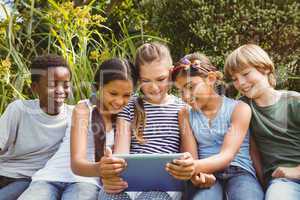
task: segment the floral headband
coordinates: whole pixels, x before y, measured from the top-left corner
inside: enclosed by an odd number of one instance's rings
[[[175,66],[172,71],[172,74],[175,74],[182,70],[188,71],[189,70],[195,70],[200,71],[206,73],[210,72],[209,71],[209,70],[202,66],[202,62],[200,60],[196,59],[192,61],[186,58],[182,58]]]

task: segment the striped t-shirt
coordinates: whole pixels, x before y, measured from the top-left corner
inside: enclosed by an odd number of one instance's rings
[[[153,104],[143,100],[145,113],[146,113],[146,124],[143,133],[143,137],[147,142],[143,144],[139,143],[134,134],[132,134],[131,143],[130,153],[169,153],[176,153],[180,151],[180,135],[178,121],[178,113],[181,108],[185,105],[180,99],[170,94],[169,102],[162,104]],[[136,98],[135,96],[134,98],[130,100],[127,106],[118,115],[119,118],[122,118],[129,122],[132,122],[134,118],[134,109]]]

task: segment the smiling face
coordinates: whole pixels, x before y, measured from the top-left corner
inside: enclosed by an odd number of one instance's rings
[[[69,69],[65,67],[51,67],[46,70],[44,74],[41,74],[41,76],[38,81],[39,82],[33,82],[32,84],[32,88],[34,92],[36,92],[39,97],[41,109],[45,111],[46,113],[51,115],[55,115],[59,113],[64,102],[67,97],[69,96],[70,92],[70,79],[71,77]]]
[[[268,71],[262,72],[258,71],[255,67],[245,67],[244,69],[239,72],[233,73],[232,75],[232,79],[234,87],[240,92],[244,95],[249,98],[256,99],[263,95],[266,90],[267,89],[271,87],[269,82],[268,79]]]
[[[145,96],[145,99],[151,103],[159,104],[164,100],[167,95],[169,87],[170,73],[170,66],[168,66],[168,62],[164,62],[163,60],[161,61],[156,61],[140,66],[140,71],[139,75],[140,83],[141,90]]]
[[[209,101],[210,101],[212,94],[214,94],[214,90],[212,88],[213,82],[209,82],[207,78],[203,78],[199,76],[194,76],[190,77],[184,76],[178,76],[175,81],[175,85],[179,90],[181,93],[182,99],[194,109],[201,109],[206,106]]]
[[[104,113],[105,111],[110,113],[111,114],[116,114],[122,110],[125,105],[127,105],[128,101],[133,90],[133,85],[132,81],[128,80],[113,80],[106,84],[101,88],[100,94],[100,102],[102,102],[103,109]]]

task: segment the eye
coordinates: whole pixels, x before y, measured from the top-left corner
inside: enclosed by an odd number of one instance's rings
[[[158,79],[158,82],[162,82],[166,80],[165,76],[164,78],[162,78]]]
[[[70,82],[65,82],[64,85],[65,90],[66,89],[70,88]]]
[[[115,96],[119,95],[115,92],[110,92],[110,95]]]
[[[132,95],[128,94],[125,94],[124,97],[126,98],[128,98]]]
[[[140,81],[143,83],[149,83],[151,81],[143,79]]]
[[[246,76],[250,74],[250,71],[246,72],[245,72],[241,75]]]

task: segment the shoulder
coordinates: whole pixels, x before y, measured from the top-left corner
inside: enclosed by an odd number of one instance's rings
[[[185,106],[181,108],[178,114],[179,117],[182,118],[189,118],[189,107],[187,106]]]
[[[232,115],[234,117],[241,118],[241,119],[246,117],[247,116],[251,117],[251,109],[249,105],[242,101],[237,101],[237,102],[234,108]]]
[[[171,102],[180,106],[185,106],[186,105],[184,101],[180,98],[174,95],[170,95]]]
[[[16,112],[27,112],[28,109],[33,109],[37,107],[38,107],[39,102],[36,98],[35,100],[16,100],[10,103],[7,107],[7,111]]]
[[[250,103],[250,99],[245,96],[241,96],[241,97],[237,99],[241,101],[242,101],[248,104]]]
[[[80,102],[74,107],[73,111],[73,115],[88,115],[90,112],[88,105],[87,106],[86,102]]]
[[[297,102],[299,103],[300,99],[300,93],[295,91],[278,91],[281,92],[282,99],[283,98],[284,98],[288,100],[288,101],[292,101]]]

